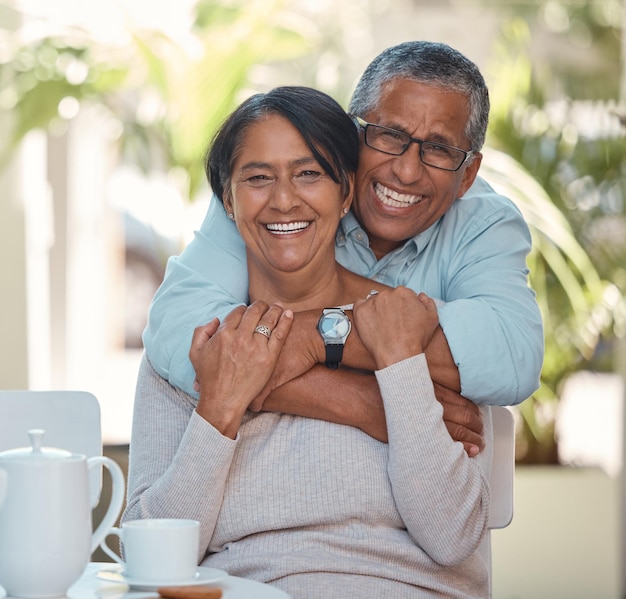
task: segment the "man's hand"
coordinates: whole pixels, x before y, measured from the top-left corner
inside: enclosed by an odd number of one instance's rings
[[[430,342],[438,326],[438,315],[434,301],[423,293],[418,294],[405,287],[384,290],[363,300],[355,300],[353,313],[355,328],[363,344],[374,358],[377,370],[381,370],[405,359],[423,353]]]
[[[462,442],[467,453],[471,458],[477,455],[484,449],[483,426],[482,417],[478,406],[458,393],[434,383],[435,393],[444,410],[443,418],[450,435],[454,440]]]

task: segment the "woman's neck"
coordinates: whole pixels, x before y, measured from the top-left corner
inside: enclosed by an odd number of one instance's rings
[[[294,311],[302,311],[322,307],[340,305],[354,301],[352,290],[351,280],[354,275],[335,262],[327,266],[323,272],[300,271],[296,272],[264,272],[252,265],[250,260],[248,264],[249,276],[249,291],[250,301],[263,300],[269,304],[280,303],[284,308],[288,308]]]

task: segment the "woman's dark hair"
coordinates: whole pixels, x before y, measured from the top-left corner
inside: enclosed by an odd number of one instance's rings
[[[244,101],[226,120],[215,135],[205,161],[205,170],[213,193],[222,201],[225,193],[229,193],[233,166],[245,135],[251,125],[271,114],[277,114],[287,119],[299,132],[324,171],[347,192],[349,185],[348,174],[356,172],[358,162],[359,140],[356,126],[338,103],[328,95],[311,88],[299,86],[276,87],[269,92],[256,94]]]

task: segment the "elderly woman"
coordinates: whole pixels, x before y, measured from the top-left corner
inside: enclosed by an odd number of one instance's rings
[[[487,595],[487,567],[475,551],[487,528],[489,505],[490,426],[486,426],[488,449],[473,459],[449,436],[435,395],[423,351],[439,323],[434,302],[423,294],[419,296],[419,331],[404,335],[403,302],[390,301],[390,291],[342,268],[334,259],[334,236],[340,219],[347,213],[352,198],[358,154],[358,135],[353,122],[333,99],[312,89],[287,87],[251,97],[230,116],[216,136],[207,161],[211,186],[240,231],[247,250],[250,306],[235,309],[220,324],[216,320],[195,331],[190,354],[199,385],[199,401],[172,386],[143,361],[138,382],[131,447],[128,504],[122,520],[166,517],[199,519],[201,526],[199,563],[278,586],[297,599],[337,597],[482,597]],[[319,329],[330,344],[344,342],[347,335],[358,335],[374,359],[387,422],[388,444],[377,441],[357,428],[310,418],[274,413],[254,413],[247,409],[269,380],[296,311],[328,307]],[[380,334],[382,322],[396,334]],[[330,361],[337,358],[337,348],[331,348]]]

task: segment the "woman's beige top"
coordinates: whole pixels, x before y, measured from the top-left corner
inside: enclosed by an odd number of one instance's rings
[[[356,428],[313,419],[271,413],[247,414],[235,440],[224,437],[194,411],[196,401],[161,378],[144,358],[137,387],[130,457],[128,504],[122,520],[167,517],[193,518],[201,521],[200,564],[225,569],[231,574],[273,584],[299,599],[488,597],[487,566],[475,550],[486,532],[489,508],[488,474],[491,458],[489,449],[476,458],[468,458],[461,443],[453,442],[442,420],[442,409],[435,397],[423,354],[399,363],[376,373],[386,409],[389,444],[380,443]],[[491,447],[491,421],[485,421],[487,446]]]

